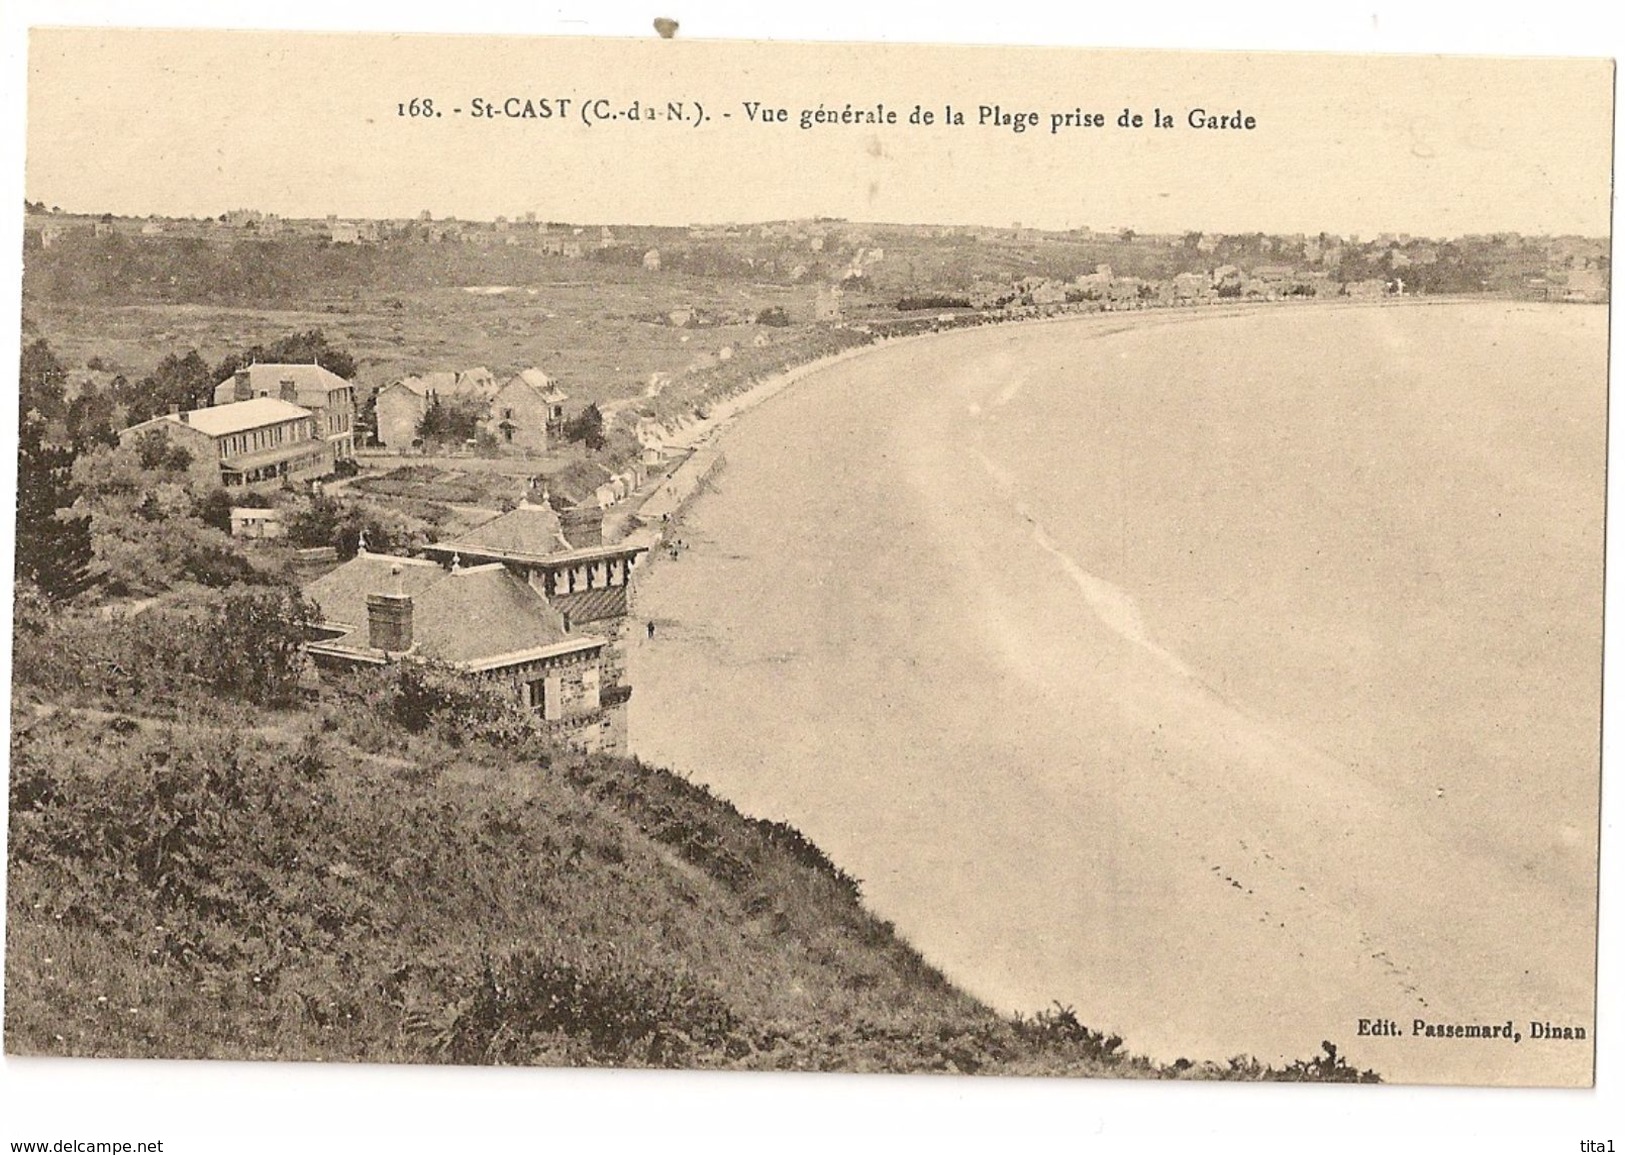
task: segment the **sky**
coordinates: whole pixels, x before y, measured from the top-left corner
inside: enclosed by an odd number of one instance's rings
[[[576,222],[674,225],[827,216],[863,221],[1179,231],[1453,235],[1501,231],[1606,235],[1609,226],[1612,66],[1607,60],[1262,53],[1102,52],[1077,49],[628,39],[35,28],[28,49],[26,197],[72,211],[194,216],[247,207],[291,217],[521,216]],[[899,122],[799,126],[801,109],[892,109]],[[679,101],[689,121],[582,121],[581,109],[660,111]],[[1252,130],[1191,128],[1192,110],[1253,117]],[[553,117],[474,117],[476,99],[505,108],[509,98]],[[1067,113],[1103,115],[1103,128],[1051,122]],[[437,117],[401,115],[414,97],[432,100]],[[764,123],[750,106],[786,109],[789,123]],[[933,125],[908,123],[915,106],[934,115]],[[964,125],[945,125],[949,106],[965,115]],[[1147,126],[1119,127],[1125,109]],[[1149,126],[1159,109],[1173,127]]]

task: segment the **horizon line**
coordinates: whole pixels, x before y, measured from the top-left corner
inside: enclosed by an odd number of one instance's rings
[[[1172,229],[1118,225],[1109,226],[1040,224],[1016,221],[1000,224],[979,221],[858,219],[823,215],[661,223],[654,221],[573,220],[544,216],[540,211],[526,210],[489,217],[446,214],[422,218],[421,213],[377,215],[335,212],[318,215],[293,215],[243,205],[206,215],[152,211],[138,212],[52,207],[42,211],[24,210],[24,221],[40,217],[77,217],[122,220],[165,220],[198,223],[219,223],[231,213],[246,212],[287,223],[324,224],[330,221],[410,224],[455,224],[493,226],[499,223],[584,228],[687,230],[699,228],[750,228],[771,225],[829,225],[907,229],[948,229],[1121,238],[1126,232],[1136,237],[1182,237],[1192,234],[1223,237],[1326,237],[1360,245],[1385,237],[1440,242],[1478,238],[1562,239],[1572,237],[1587,240],[1611,241],[1613,232],[1536,231],[1514,228],[1490,228],[1446,234],[1425,233],[1391,227],[1373,230],[1222,228],[1181,227]],[[25,195],[25,204],[46,205],[45,199],[29,201]]]

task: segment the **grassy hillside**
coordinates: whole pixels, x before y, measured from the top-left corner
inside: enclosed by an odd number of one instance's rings
[[[117,626],[28,608],[19,620],[12,740],[5,1044],[11,1054],[1082,1074],[1099,1076],[1350,1079],[1360,1076],[1330,1053],[1279,1071],[1250,1063],[1151,1065],[1058,1007],[1032,1018],[1004,1019],[957,990],[861,903],[859,886],[791,827],[747,818],[702,788],[636,760],[562,753],[495,699],[393,671],[302,690],[282,678],[297,662],[244,668],[206,656],[226,637],[271,627],[263,593],[252,606],[157,607]],[[241,699],[286,701],[274,710]]]

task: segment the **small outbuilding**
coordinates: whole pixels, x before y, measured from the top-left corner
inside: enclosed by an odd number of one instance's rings
[[[230,512],[231,535],[238,538],[253,539],[277,539],[285,536],[286,528],[282,511],[273,507],[233,507]]]

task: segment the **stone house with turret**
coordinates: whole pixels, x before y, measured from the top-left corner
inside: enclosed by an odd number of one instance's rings
[[[610,640],[597,632],[568,629],[555,608],[500,563],[468,565],[364,552],[305,587],[305,595],[319,608],[320,622],[307,650],[320,670],[379,667],[398,662],[435,662],[472,678],[492,682],[511,691],[541,727],[566,744],[588,752],[624,752],[626,747],[625,698],[604,694],[604,655]]]
[[[632,570],[647,546],[602,541],[602,510],[590,507],[555,510],[548,502],[527,502],[455,538],[426,547],[423,559],[362,553],[304,588],[321,613],[320,636],[307,647],[320,668],[375,666],[400,660],[438,661],[469,675],[505,683],[544,727],[580,749],[623,753],[628,747],[627,706],[631,696],[624,651],[632,606]]]

